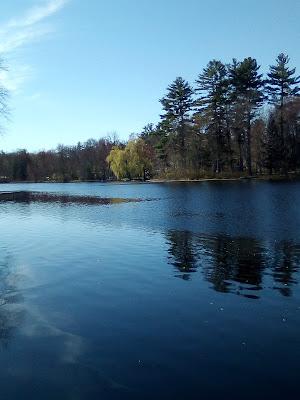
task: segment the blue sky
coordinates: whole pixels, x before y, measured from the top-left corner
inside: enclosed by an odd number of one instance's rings
[[[179,75],[193,82],[210,59],[220,59],[228,63],[233,57],[240,59],[249,56],[256,57],[265,70],[282,50],[290,55],[292,65],[297,67],[300,75],[300,54],[299,50],[300,34],[300,0],[214,0],[208,1],[190,0],[11,0],[1,2],[0,35],[0,50],[10,71],[0,74],[0,79],[11,91],[10,107],[11,113],[10,122],[6,124],[6,132],[0,139],[0,149],[7,151],[22,148],[32,151],[53,148],[59,143],[74,144],[92,137],[97,138],[116,132],[124,140],[133,132],[139,132],[147,122],[157,122],[161,111],[159,101],[169,83]]]

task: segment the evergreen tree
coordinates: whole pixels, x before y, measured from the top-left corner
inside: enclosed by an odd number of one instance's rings
[[[290,60],[287,54],[280,53],[276,60],[276,65],[270,67],[270,71],[268,74],[266,89],[267,95],[268,93],[270,103],[283,107],[286,98],[295,96],[299,95],[300,88],[297,86],[300,82],[300,76],[295,76],[296,69],[294,68],[290,69],[288,66]]]
[[[174,138],[179,147],[182,165],[185,166],[186,150],[186,137],[188,128],[191,123],[190,113],[194,105],[193,94],[193,90],[187,81],[180,77],[178,77],[167,89],[167,95],[163,98],[160,101],[163,107],[165,113],[161,116],[162,120],[161,126],[163,126]]]
[[[196,82],[196,92],[201,93],[201,97],[197,100],[198,112],[202,113],[207,121],[207,131],[214,139],[215,146],[216,150],[215,154],[216,158],[214,164],[214,170],[218,173],[222,168],[222,153],[224,153],[224,139],[226,135],[226,109],[228,90],[228,79],[226,66],[220,61],[214,60],[209,62],[207,66],[199,76]]]
[[[288,56],[283,53],[280,53],[276,60],[276,65],[270,66],[270,70],[268,76],[266,90],[269,100],[269,102],[279,109],[279,127],[282,145],[282,165],[283,169],[287,174],[288,154],[289,150],[287,147],[288,137],[288,132],[285,134],[284,124],[285,126],[284,108],[286,100],[299,95],[300,89],[298,85],[300,82],[300,76],[295,76],[296,68],[289,69],[288,65],[290,60]]]
[[[249,57],[240,62],[234,60],[232,65],[230,68],[230,74],[232,90],[232,100],[240,111],[243,117],[243,123],[245,131],[247,167],[249,175],[252,175],[251,139],[251,125],[257,113],[257,109],[262,105],[264,99],[263,88],[264,83],[262,78],[262,74],[259,74],[260,67],[255,59]]]
[[[274,171],[278,171],[280,166],[279,163],[281,159],[282,153],[281,154],[282,146],[281,135],[280,135],[276,119],[276,115],[274,112],[269,115],[264,141],[263,143],[264,151],[264,155],[265,165],[269,170],[270,175]]]

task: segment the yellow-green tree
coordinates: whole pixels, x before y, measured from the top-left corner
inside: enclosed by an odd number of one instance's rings
[[[125,149],[122,149],[118,147],[113,147],[108,156],[106,160],[107,160],[112,171],[117,178],[118,179],[130,178],[129,173],[128,166],[127,153]]]
[[[138,139],[130,140],[124,149],[121,149],[117,147],[114,147],[107,158],[107,162],[109,163],[111,169],[117,178],[118,179],[122,179],[126,178],[131,179],[141,179],[146,180],[151,173],[153,164],[153,150],[143,139],[139,138]]]
[[[139,138],[138,139],[129,141],[125,149],[127,153],[129,170],[131,177],[145,180],[151,173],[153,165],[153,158],[152,149],[143,139]]]

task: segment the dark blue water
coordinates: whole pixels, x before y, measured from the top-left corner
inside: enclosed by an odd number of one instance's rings
[[[186,399],[297,399],[299,394],[300,330],[300,183],[236,182],[211,183],[129,184],[45,184],[1,185],[0,190],[27,190],[53,194],[53,201],[33,200],[0,203],[1,238],[0,247],[0,369],[1,399]],[[110,198],[125,198],[133,201],[106,205],[64,201],[54,194]]]

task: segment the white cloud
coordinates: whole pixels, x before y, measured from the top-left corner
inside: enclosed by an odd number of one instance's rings
[[[0,80],[1,86],[3,86],[11,92],[18,92],[19,88],[31,77],[33,72],[33,68],[31,66],[27,65],[16,65],[15,67],[9,70],[4,70],[0,71]]]
[[[33,29],[32,28],[24,30],[20,30],[13,33],[4,37],[4,40],[1,40],[1,33],[0,36],[0,53],[4,54],[5,53],[9,53],[47,34],[51,32],[51,29],[48,27],[37,27]]]
[[[8,29],[13,28],[22,28],[34,25],[49,17],[57,12],[65,6],[69,0],[51,0],[41,6],[34,7],[27,12],[22,18],[18,19],[11,19],[6,25]]]
[[[21,17],[14,17],[0,27],[0,54],[4,54],[6,57],[13,52],[15,54],[17,50],[22,48],[27,45],[48,35],[54,31],[53,27],[47,23],[48,18],[52,16],[62,9],[70,0],[49,0],[40,5],[34,6],[23,14]],[[16,91],[20,86],[29,76],[28,71],[31,67],[23,65],[13,66],[13,69],[8,72],[4,71],[0,71],[0,82],[6,86],[9,90]]]
[[[52,31],[50,27],[45,25],[45,21],[50,17],[62,9],[70,0],[49,0],[42,5],[33,7],[29,10],[21,17],[11,19],[0,28],[0,52],[7,53],[27,44],[38,38]]]

